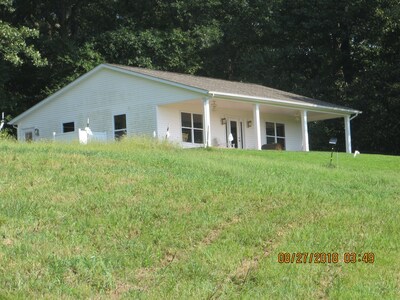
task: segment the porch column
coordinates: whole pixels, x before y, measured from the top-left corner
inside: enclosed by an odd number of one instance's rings
[[[351,138],[350,118],[350,116],[348,115],[344,117],[345,130],[345,134],[346,150],[347,153],[352,153]]]
[[[203,101],[204,121],[204,147],[209,147],[211,146],[211,142],[210,123],[210,109],[209,98],[204,98]]]
[[[309,143],[307,118],[307,112],[306,110],[302,110],[301,113],[301,119],[302,137],[302,150],[308,152],[309,150]]]
[[[261,136],[260,115],[260,111],[259,104],[254,104],[253,106],[254,124],[256,139],[256,148],[257,150],[261,150]]]

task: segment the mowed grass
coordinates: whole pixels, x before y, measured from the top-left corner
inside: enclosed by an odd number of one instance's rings
[[[315,152],[307,153],[205,149],[184,150],[168,144],[142,139],[134,139],[111,144],[71,145],[44,143],[20,144],[7,141],[0,142],[0,298],[54,298],[73,299],[77,298],[210,299],[316,299],[396,299],[400,297],[400,157],[369,155],[352,156],[342,153],[334,157],[335,168],[328,167],[330,153]],[[279,252],[339,253],[339,263],[278,263]],[[363,253],[374,252],[375,263],[345,263],[342,256],[347,252]]]

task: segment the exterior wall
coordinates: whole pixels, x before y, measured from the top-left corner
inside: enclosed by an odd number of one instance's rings
[[[95,132],[107,132],[107,136],[112,140],[114,127],[113,115],[126,114],[128,135],[138,135],[145,134],[152,135],[153,131],[157,130],[156,113],[156,105],[176,102],[190,99],[199,98],[199,94],[172,86],[107,69],[101,69],[73,87],[68,89],[51,101],[18,122],[18,138],[24,141],[24,128],[39,128],[39,136],[34,139],[52,139],[53,132],[62,133],[62,122],[75,122],[75,131],[86,126],[87,118],[90,118],[90,129]]]
[[[241,111],[230,109],[223,109],[222,111],[218,110],[214,113],[215,114],[211,113],[212,119],[211,128],[212,126],[212,140],[216,142],[218,146],[226,146],[227,142],[226,132],[229,121],[233,121],[242,122],[242,128],[243,134],[242,138],[243,142],[243,147],[246,149],[255,149],[255,138],[254,127],[247,128],[246,124],[248,120],[253,120],[253,115],[252,111]],[[221,125],[221,119],[225,117],[227,121],[227,125]]]
[[[243,123],[243,140],[245,149],[256,149],[256,141],[253,115],[253,111],[242,111],[230,109],[218,109],[214,111],[211,108],[211,135],[212,145],[218,147],[226,147],[226,125],[221,125],[221,119],[226,118],[228,123],[231,120],[236,120]],[[194,104],[193,102],[164,106],[159,106],[157,110],[158,128],[157,136],[161,138],[165,138],[168,126],[169,128],[169,140],[179,143],[184,147],[202,147],[203,145],[199,144],[183,143],[181,129],[181,112],[203,114],[203,102],[199,100]],[[286,150],[291,151],[301,151],[302,147],[301,126],[300,120],[296,120],[292,117],[283,115],[265,114],[261,114],[261,138],[262,144],[266,144],[266,122],[276,122],[285,124],[286,144]],[[247,121],[253,121],[253,126],[247,129]]]
[[[180,144],[184,147],[200,147],[204,146],[200,144],[184,143],[182,141],[181,124],[181,112],[200,114],[204,115],[203,108],[203,103],[200,99],[194,106],[192,102],[188,103],[182,103],[171,106],[162,106],[158,107],[158,126],[159,130],[157,134],[160,138],[165,138],[166,133],[168,126],[170,135],[169,139]],[[212,146],[221,147],[226,147],[226,125],[221,125],[221,118],[243,121],[244,140],[245,148],[254,148],[254,140],[252,128],[245,128],[246,121],[252,119],[252,113],[239,111],[229,110],[225,110],[221,111],[215,111],[211,110],[211,115],[210,126]]]
[[[75,133],[80,128],[86,127],[87,118],[90,118],[90,127],[93,132],[106,132],[108,139],[114,139],[114,128],[113,115],[126,114],[128,135],[153,135],[154,130],[159,138],[164,138],[169,127],[169,139],[181,144],[185,147],[203,147],[201,144],[182,143],[181,122],[181,112],[203,114],[203,95],[198,93],[154,81],[107,69],[99,69],[98,71],[64,91],[51,101],[25,117],[18,122],[18,140],[24,140],[24,129],[28,129],[33,132],[35,128],[39,130],[39,136],[32,135],[34,140],[43,139],[53,139],[53,132],[62,133],[62,124],[66,122],[75,122]],[[256,149],[256,141],[252,107],[251,103],[246,110],[217,107],[214,111],[211,107],[211,142],[214,147],[226,147],[226,139],[227,125],[221,125],[221,119],[226,118],[229,125],[229,120],[235,120],[243,123],[243,138],[244,148],[251,149]],[[269,114],[268,112],[260,114],[261,124],[261,143],[266,144],[265,121],[285,123],[286,150],[300,151],[302,147],[301,128],[300,121],[286,115]],[[247,128],[247,121],[252,121],[254,126]]]
[[[272,122],[281,123],[285,124],[285,133],[286,137],[285,140],[286,146],[286,150],[291,151],[302,151],[302,137],[301,124],[300,120],[296,121],[295,119],[288,116],[283,115],[265,114],[261,114],[260,118],[261,120],[261,138],[262,144],[266,144],[266,122]]]
[[[181,120],[181,112],[186,112],[190,113],[203,114],[202,100],[197,100],[198,104],[195,105],[191,102],[184,102],[179,104],[167,106],[159,106],[157,109],[157,126],[158,130],[157,132],[157,136],[162,139],[166,137],[167,130],[169,127],[169,140],[180,144],[184,147],[200,147],[204,146],[200,144],[182,143]]]

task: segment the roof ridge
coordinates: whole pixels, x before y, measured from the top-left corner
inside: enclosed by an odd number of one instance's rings
[[[137,69],[156,72],[166,73],[184,76],[189,76],[195,78],[200,78],[210,80],[214,80],[219,81],[239,83],[253,85],[265,87],[267,86],[264,86],[260,84],[250,82],[236,81],[220,78],[209,77],[201,75],[197,75],[185,73],[162,70],[146,68],[133,66],[128,66],[117,64],[113,64],[107,63],[107,65],[110,65],[123,68],[128,68]],[[271,88],[271,89],[275,89],[273,88]],[[267,87],[268,88],[269,88],[271,87]]]
[[[257,83],[241,81],[235,81],[226,79],[210,77],[199,75],[189,74],[177,72],[168,71],[155,69],[151,69],[147,68],[132,66],[126,66],[124,65],[107,63],[107,65],[118,67],[125,69],[129,68],[130,69],[137,70],[137,69],[145,71],[157,72],[182,76],[186,76],[194,78],[210,80],[215,81],[219,81],[229,83],[237,83],[247,85],[252,85],[252,86],[265,88],[287,94],[288,95],[305,97],[306,98],[315,100],[322,101],[311,97],[299,95],[292,92],[288,92],[280,89],[267,86]],[[147,75],[149,74],[144,74]]]

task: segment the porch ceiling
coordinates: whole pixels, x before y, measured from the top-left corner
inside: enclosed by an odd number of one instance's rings
[[[211,99],[210,104],[211,114],[215,111],[219,111],[220,112],[226,109],[250,112],[254,111],[253,110],[253,103],[228,100],[215,99]],[[260,114],[273,114],[287,116],[292,117],[297,120],[300,120],[300,114],[301,110],[292,108],[282,107],[265,104],[260,104]],[[326,112],[308,111],[308,122],[314,121],[331,119],[344,117],[344,115]],[[185,107],[192,107],[198,109],[203,109],[203,103],[201,99],[196,100],[190,100],[178,103],[167,104],[162,106],[181,108],[183,104]]]

